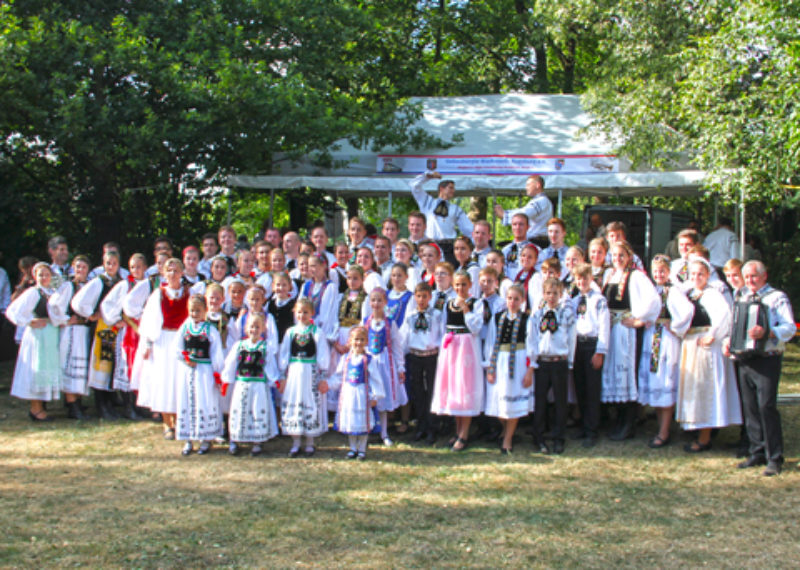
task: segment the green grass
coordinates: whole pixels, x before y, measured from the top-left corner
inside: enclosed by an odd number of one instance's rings
[[[265,457],[230,457],[220,448],[208,456],[180,457],[180,443],[163,441],[156,424],[92,421],[80,424],[64,419],[59,405],[50,405],[59,419],[48,426],[35,425],[26,419],[27,403],[9,398],[10,366],[0,364],[0,509],[5,537],[0,542],[0,566],[269,566],[546,567],[795,566],[800,556],[798,445],[800,406],[782,406],[788,463],[783,476],[765,479],[757,470],[737,470],[729,445],[738,435],[736,428],[721,431],[710,454],[686,455],[678,441],[663,451],[649,450],[645,444],[654,427],[651,420],[641,427],[637,438],[618,445],[605,440],[589,451],[569,441],[566,454],[558,457],[534,454],[527,438],[516,443],[514,455],[503,458],[495,448],[475,444],[462,454],[402,443],[391,449],[371,445],[366,463],[344,461],[344,436],[328,433],[314,459],[286,459],[289,443],[284,437],[267,444]],[[797,392],[798,351],[787,356],[783,387]]]

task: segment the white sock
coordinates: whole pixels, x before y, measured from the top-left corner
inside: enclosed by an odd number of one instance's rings
[[[380,411],[379,415],[381,426],[381,439],[388,439],[388,411]]]
[[[300,448],[301,444],[301,437],[299,436],[294,436],[292,437],[293,443],[292,448],[293,450],[297,450]]]
[[[314,446],[314,437],[306,436],[306,448],[313,448]]]
[[[348,440],[351,452],[352,451],[357,451],[358,447],[358,436],[353,435],[349,435]]]
[[[358,452],[365,453],[367,448],[368,439],[368,435],[360,435],[355,437],[357,437]]]

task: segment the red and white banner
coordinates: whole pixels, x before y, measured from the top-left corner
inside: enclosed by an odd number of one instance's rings
[[[476,175],[581,174],[600,173],[605,174],[619,172],[619,161],[616,155],[467,155],[463,156],[453,155],[396,155],[380,154],[377,161],[377,172],[384,174],[418,174],[428,170],[437,171],[443,175]]]

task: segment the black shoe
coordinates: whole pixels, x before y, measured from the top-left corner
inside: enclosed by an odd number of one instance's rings
[[[204,455],[210,452],[211,448],[211,443],[207,442],[203,442],[198,449],[197,454],[200,455]]]
[[[288,453],[288,457],[291,458],[295,458],[299,457],[300,453],[300,448],[292,448]]]
[[[588,436],[583,440],[582,445],[585,448],[591,448],[595,446],[597,442],[597,437],[593,435],[589,435],[591,436]]]
[[[669,437],[662,439],[659,435],[655,435],[648,443],[648,447],[653,449],[657,449],[665,447],[670,444],[671,438]]]
[[[356,459],[358,455],[357,451],[353,450],[351,450],[345,455],[346,459],[351,460],[352,460]]]
[[[254,444],[251,449],[250,454],[251,456],[255,457],[261,455],[263,450],[261,445],[259,444]]]
[[[749,456],[747,460],[742,462],[738,463],[737,468],[744,469],[763,465],[767,464],[766,458],[762,456]]]
[[[36,423],[51,422],[54,420],[51,416],[40,417],[42,413],[46,413],[44,409],[37,414],[33,414],[35,413],[29,411],[29,416],[30,420]]]
[[[688,443],[684,446],[684,451],[688,453],[700,453],[710,451],[712,447],[711,441],[705,444],[698,443],[700,442],[696,440],[694,442]]]
[[[181,452],[182,456],[186,456],[190,455],[193,450],[193,447],[191,442],[187,442],[184,446]]]
[[[561,454],[564,452],[565,448],[564,440],[560,439],[555,439],[553,445],[553,453],[556,454]]]
[[[228,454],[234,456],[238,455],[239,451],[239,447],[237,443],[231,442],[228,448]]]
[[[88,420],[91,418],[86,414],[85,414],[80,405],[78,401],[67,403],[67,408],[68,410],[67,417],[71,419],[80,420]]]
[[[137,421],[143,418],[136,412],[133,393],[127,392],[122,392],[121,395],[123,402],[121,416],[126,419]]]
[[[413,441],[418,442],[422,440],[426,435],[424,431],[416,431],[413,437]]]
[[[780,474],[782,470],[782,463],[775,461],[769,461],[765,469],[762,474],[768,477],[775,476]]]
[[[436,433],[432,432],[429,432],[425,440],[427,444],[431,445],[435,445],[436,441],[437,441],[437,437]]]
[[[550,450],[545,442],[534,439],[534,449],[540,453],[545,454],[549,454]]]
[[[360,461],[364,461],[366,460],[366,456],[365,452],[359,452],[357,456],[357,459]]]
[[[306,458],[307,457],[311,457],[315,454],[316,448],[313,446],[306,446],[303,452]]]
[[[512,448],[507,448],[501,447],[500,451],[501,455],[511,455],[512,452]]]

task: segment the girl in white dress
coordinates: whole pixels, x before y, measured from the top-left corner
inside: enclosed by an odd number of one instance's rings
[[[706,260],[700,258],[690,261],[689,270],[690,281],[693,286],[688,296],[694,307],[691,324],[682,345],[680,372],[676,410],[676,419],[685,430],[698,430],[697,439],[684,447],[687,452],[696,453],[710,450],[712,429],[742,423],[739,395],[735,381],[732,361],[722,354],[722,344],[729,335],[732,323],[731,309],[723,295],[708,283],[712,269]]]
[[[200,295],[193,295],[188,302],[188,310],[189,316],[180,327],[173,349],[173,356],[179,363],[177,370],[179,390],[177,400],[177,428],[176,439],[187,441],[181,453],[188,456],[193,450],[192,440],[200,440],[200,445],[197,452],[200,456],[208,453],[213,439],[223,434],[223,415],[220,406],[219,395],[220,373],[224,365],[224,357],[220,335],[216,328],[206,321],[206,299]]]
[[[659,429],[648,445],[652,448],[660,448],[668,445],[670,438],[670,429],[677,393],[680,370],[681,339],[689,327],[694,310],[692,304],[680,290],[669,282],[670,262],[666,256],[656,255],[651,264],[651,274],[656,285],[656,289],[662,300],[662,309],[655,322],[645,330],[639,369],[638,399],[640,404],[653,407],[656,413]]]
[[[394,251],[394,258],[397,263],[403,263],[407,268],[407,272],[406,289],[413,291],[416,286],[420,281],[420,272],[413,259],[414,255],[414,247],[412,243],[406,239],[401,239],[395,244]]]
[[[327,431],[328,427],[326,399],[325,394],[328,390],[328,385],[320,370],[328,370],[329,360],[328,344],[323,334],[312,322],[313,306],[308,299],[298,299],[295,305],[295,317],[297,324],[288,330],[281,345],[279,367],[286,379],[279,384],[282,395],[281,410],[283,432],[293,437],[293,444],[288,456],[293,458],[299,456],[302,436],[306,438],[304,454],[310,457],[315,453],[314,439]]]
[[[79,315],[75,314],[70,305],[72,298],[86,283],[90,267],[88,258],[79,254],[72,261],[73,274],[72,278],[64,282],[48,301],[51,316],[55,325],[62,327],[60,337],[60,362],[62,389],[67,405],[69,418],[83,420],[88,419],[81,406],[81,396],[89,395],[88,384],[90,333],[89,321]]]
[[[51,318],[47,300],[53,293],[50,285],[52,278],[52,271],[48,263],[40,262],[34,265],[32,272],[36,285],[27,289],[10,304],[6,312],[7,318],[23,331],[19,352],[17,358],[11,390],[11,396],[30,401],[29,418],[35,422],[52,421],[45,409],[42,402],[56,400],[60,397],[59,333]]]
[[[390,412],[408,403],[408,399],[404,383],[405,379],[405,367],[403,343],[399,333],[399,327],[391,320],[386,317],[385,310],[387,301],[385,291],[380,288],[375,288],[368,298],[373,313],[365,319],[364,325],[368,333],[368,352],[377,362],[379,375],[373,378],[373,382],[380,382],[382,391],[384,395],[378,402],[377,408],[380,418],[381,439],[386,446],[394,445],[388,434],[388,416]]]
[[[533,335],[531,329],[532,321],[523,310],[525,299],[525,290],[519,285],[514,285],[507,291],[506,302],[507,309],[491,317],[484,349],[484,366],[487,370],[486,415],[499,418],[503,428],[501,451],[505,455],[511,452],[513,438],[519,418],[527,416],[533,410],[533,369],[526,364],[535,351],[532,345]]]
[[[383,288],[384,286],[381,274],[377,269],[373,252],[369,247],[361,247],[357,250],[356,257],[356,264],[360,266],[364,272],[364,289],[368,295],[376,288]]]
[[[276,335],[269,335],[264,340],[265,328],[264,314],[254,313],[248,319],[245,325],[247,338],[236,342],[227,356],[223,373],[223,395],[233,383],[229,420],[229,454],[238,455],[240,443],[252,443],[251,455],[256,456],[262,453],[262,444],[278,435],[278,423],[271,388],[278,385],[279,373],[276,362],[276,356],[279,344]]]
[[[483,324],[483,302],[470,297],[469,293],[472,287],[469,275],[465,272],[457,272],[454,278],[456,297],[445,304],[445,317],[446,329],[439,355],[430,413],[455,416],[456,434],[451,443],[453,451],[461,451],[466,448],[471,418],[483,412],[485,385],[479,341],[479,334]]]
[[[350,349],[346,356],[340,360],[337,371],[338,379],[331,381],[340,390],[335,425],[339,432],[348,435],[350,449],[346,456],[349,459],[365,460],[368,437],[375,425],[375,416],[373,409],[384,395],[381,382],[377,380],[380,374],[377,359],[367,353],[368,335],[367,330],[361,326],[354,326],[350,332],[349,344]]]

